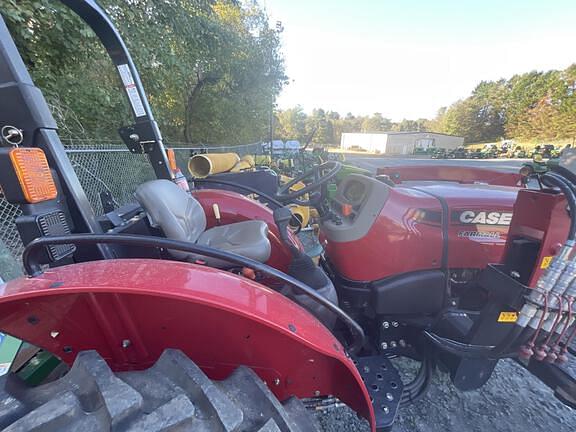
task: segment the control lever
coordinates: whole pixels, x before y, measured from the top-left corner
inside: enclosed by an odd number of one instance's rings
[[[219,206],[217,203],[213,203],[212,206],[217,225],[221,225],[221,216]]]
[[[293,216],[291,210],[287,207],[278,207],[273,212],[273,216],[275,223],[278,228],[281,238],[285,245],[286,245],[292,249],[294,246],[290,240],[288,233],[289,222],[290,222]]]
[[[291,211],[288,207],[278,207],[273,212],[273,216],[275,223],[278,228],[282,242],[287,246],[291,253],[293,258],[297,258],[304,254],[293,243],[290,239],[288,234],[289,224],[293,217],[294,217]]]

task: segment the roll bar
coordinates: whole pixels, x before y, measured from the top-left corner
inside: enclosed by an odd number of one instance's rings
[[[155,172],[156,177],[160,179],[172,179],[172,174],[170,170],[160,130],[155,120],[146,94],[138,72],[126,45],[117,29],[106,13],[95,0],[60,0],[72,10],[92,29],[99,39],[116,67],[130,104],[135,123],[131,126],[120,128],[119,133],[131,152],[136,153],[146,153]]]

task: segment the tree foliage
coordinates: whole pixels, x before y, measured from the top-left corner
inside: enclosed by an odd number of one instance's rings
[[[282,140],[297,139],[304,143],[310,140],[313,144],[328,145],[339,145],[342,133],[373,133],[395,131],[425,131],[429,130],[430,121],[425,119],[409,120],[405,119],[396,123],[379,113],[367,116],[355,116],[351,112],[342,118],[337,112],[324,110],[320,108],[314,109],[310,115],[306,114],[301,106],[289,109],[281,110],[276,113],[275,130],[275,137]]]
[[[316,108],[309,116],[300,107],[278,112],[277,119],[276,137],[283,139],[301,139],[312,124],[324,125],[321,132],[313,139],[316,143],[337,145],[341,139],[341,134],[347,132],[422,131],[440,132],[465,137],[467,143],[492,142],[505,138],[512,139],[540,141],[566,139],[576,139],[576,63],[563,71],[554,70],[543,72],[534,71],[495,81],[483,81],[478,84],[469,97],[457,101],[448,107],[440,108],[434,119],[403,120],[399,122],[393,122],[379,113],[368,116],[356,116],[349,112],[344,118],[335,113]]]
[[[233,0],[100,0],[125,39],[138,68],[161,129],[168,140],[211,144],[252,142],[266,137],[269,111],[286,80],[280,46],[281,27],[271,28],[266,14],[256,1],[240,2]],[[129,111],[114,67],[89,28],[67,8],[53,0],[0,0],[0,9],[35,81],[53,104],[67,106],[67,112],[74,113],[89,135],[95,138],[117,138],[116,127],[130,122]]]
[[[562,71],[554,70],[543,72],[532,71],[532,72],[516,75],[507,80],[481,82],[468,98],[456,102],[449,107],[440,110],[436,118],[430,124],[432,130],[463,136],[467,142],[485,142],[494,141],[504,138],[513,138],[527,140],[545,140],[571,138],[576,137],[576,64]]]
[[[212,144],[235,144],[267,139],[270,113],[277,96],[287,81],[280,45],[281,26],[271,27],[266,14],[255,0],[99,0],[123,34],[139,70],[156,117],[167,140]],[[316,144],[337,144],[344,132],[434,131],[464,136],[467,142],[485,142],[508,138],[546,140],[576,137],[576,64],[564,70],[534,71],[495,81],[482,81],[470,96],[440,110],[435,119],[409,119],[393,122],[380,113],[367,116],[345,115],[319,108],[307,115],[300,106],[276,112],[273,120],[276,138],[310,140]],[[128,106],[115,69],[93,33],[73,12],[56,0],[0,0],[0,10],[34,79],[60,116],[65,135],[81,134],[100,139],[117,139],[116,128],[131,122]]]

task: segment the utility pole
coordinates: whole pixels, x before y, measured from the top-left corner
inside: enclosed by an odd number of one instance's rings
[[[274,119],[273,121],[274,113],[274,103],[273,94],[272,92],[270,96],[271,100],[270,102],[269,121],[269,140],[270,146],[272,145],[273,135],[273,125]]]
[[[270,101],[269,122],[268,139],[270,155],[272,157],[273,153],[272,144],[274,136],[274,96],[272,84],[272,59],[270,59],[270,63],[268,72],[268,76],[270,83]],[[276,21],[275,27],[275,31],[279,34],[283,31],[283,26],[281,21]]]

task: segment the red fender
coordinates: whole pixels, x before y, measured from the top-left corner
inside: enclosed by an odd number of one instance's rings
[[[339,342],[318,320],[305,310],[276,292],[262,285],[231,273],[199,265],[169,261],[136,259],[89,262],[50,269],[36,278],[20,278],[0,285],[0,330],[54,353],[71,365],[80,350],[97,350],[114,371],[137,370],[151,366],[166,348],[179,348],[201,367],[211,379],[224,379],[239,365],[249,365],[267,384],[281,401],[292,395],[302,398],[318,395],[334,395],[370,421],[374,431],[374,415],[369,395],[357,370]]]
[[[213,204],[217,203],[221,212],[221,224],[227,224],[249,220],[262,220],[268,224],[269,232],[269,238],[271,245],[272,252],[270,257],[266,264],[282,271],[286,271],[291,261],[292,256],[289,250],[283,243],[280,238],[279,232],[274,222],[272,210],[259,202],[244,196],[238,193],[224,190],[212,189],[201,189],[193,191],[193,196],[201,203],[207,218],[207,228],[215,226],[217,222],[214,215]],[[294,244],[302,249],[301,241],[295,236],[289,233]]]

